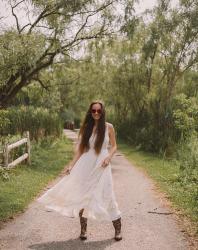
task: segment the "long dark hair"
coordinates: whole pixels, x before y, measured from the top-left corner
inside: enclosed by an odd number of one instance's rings
[[[79,136],[81,136],[81,141],[79,147],[80,152],[82,153],[86,151],[90,148],[89,142],[89,138],[91,137],[93,130],[94,124],[94,120],[91,113],[92,107],[95,104],[100,104],[101,106],[101,115],[99,120],[98,121],[97,131],[96,132],[97,136],[95,141],[94,148],[97,154],[99,154],[101,150],[102,145],[104,140],[105,134],[105,110],[104,104],[100,101],[93,101],[90,105],[82,125],[80,129]]]

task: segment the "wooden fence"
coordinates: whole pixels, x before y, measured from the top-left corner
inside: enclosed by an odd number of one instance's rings
[[[29,131],[26,132],[26,137],[14,143],[9,145],[10,144],[5,145],[4,152],[4,166],[7,168],[11,168],[15,166],[24,160],[27,160],[28,165],[29,164],[31,163],[30,158],[30,144]],[[9,163],[9,152],[13,149],[20,146],[20,145],[25,144],[26,142],[26,150],[27,152],[13,161]]]

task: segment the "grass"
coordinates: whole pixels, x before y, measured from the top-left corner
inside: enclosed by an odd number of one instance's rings
[[[27,206],[49,182],[55,178],[61,171],[71,158],[72,154],[72,144],[66,137],[62,137],[53,141],[43,141],[38,144],[33,144],[31,152],[31,159],[32,163],[30,166],[24,165],[19,165],[11,170],[9,174],[9,179],[7,180],[0,179],[0,220],[3,221],[13,217],[18,212],[24,211]]]
[[[118,149],[126,156],[129,161],[139,168],[144,170],[155,182],[162,192],[166,193],[166,195],[171,202],[172,206],[176,209],[181,216],[185,216],[186,219],[190,221],[191,226],[191,233],[194,235],[198,234],[198,211],[197,202],[195,199],[196,195],[196,188],[195,184],[189,183],[181,183],[178,177],[180,173],[179,167],[177,165],[174,160],[163,160],[160,156],[138,150],[134,147],[121,142],[118,142]]]

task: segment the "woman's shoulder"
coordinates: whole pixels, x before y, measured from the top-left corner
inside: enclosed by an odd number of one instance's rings
[[[109,130],[113,129],[114,128],[112,123],[106,122],[106,125]]]

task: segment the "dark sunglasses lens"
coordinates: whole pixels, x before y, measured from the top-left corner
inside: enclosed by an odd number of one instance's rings
[[[100,114],[102,113],[101,109],[100,108],[99,110],[96,111]]]
[[[96,113],[101,114],[102,110],[101,112],[101,109],[95,110],[97,109],[92,109],[92,113],[96,114],[94,113],[98,112]]]

